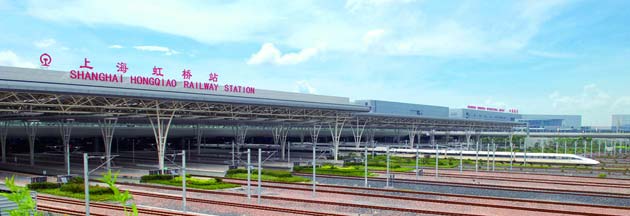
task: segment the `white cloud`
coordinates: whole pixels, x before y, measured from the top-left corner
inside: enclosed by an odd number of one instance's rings
[[[552,93],[547,97],[551,100],[551,104],[557,113],[574,114],[581,114],[585,116],[585,125],[604,126],[610,125],[610,115],[618,113],[627,113],[630,105],[630,96],[624,95],[612,95],[595,84],[588,84],[583,87],[580,93],[573,95],[564,95],[557,91]]]
[[[28,14],[42,19],[61,22],[78,22],[90,25],[101,24],[111,24],[145,28],[155,31],[187,37],[206,43],[217,43],[248,40],[255,37],[259,37],[260,33],[266,29],[276,25],[283,20],[282,14],[277,13],[283,9],[274,6],[295,5],[291,3],[279,3],[275,5],[271,4],[266,1],[256,2],[251,1],[237,2],[228,1],[211,2],[195,0],[191,1],[147,0],[130,1],[122,0],[107,0],[73,1],[72,3],[62,0],[41,1],[31,0],[26,5]]]
[[[296,82],[297,92],[302,93],[315,94],[316,92],[316,90],[308,81],[302,80]]]
[[[161,52],[165,54],[166,55],[170,55],[179,54],[180,52],[173,50],[167,47],[157,46],[150,45],[148,46],[135,46],[132,48],[142,51],[157,52]]]
[[[375,29],[367,32],[365,34],[362,39],[363,41],[366,45],[370,45],[374,43],[378,42],[382,39],[386,32],[384,29]]]
[[[120,49],[124,48],[124,46],[115,44],[116,45],[111,45],[107,48],[116,49]]]
[[[530,50],[528,53],[535,56],[546,58],[563,59],[570,58],[574,58],[576,54],[568,53],[550,52],[546,51]]]
[[[39,40],[41,41],[36,41],[33,43],[37,48],[44,49],[52,46],[56,44],[56,40],[49,38],[50,39]]]
[[[364,51],[366,41],[377,45],[378,49],[367,49],[376,53],[387,55],[434,56],[443,57],[474,57],[490,55],[495,56],[523,50],[537,33],[540,26],[558,12],[564,1],[525,1],[500,3],[497,7],[501,13],[484,13],[479,6],[468,8],[471,4],[462,3],[446,13],[440,12],[435,13],[422,5],[425,1],[403,0],[350,0],[345,3],[345,8],[332,7],[325,1],[291,1],[287,2],[263,1],[171,1],[165,0],[145,1],[101,0],[68,2],[55,0],[43,1],[30,0],[26,7],[28,14],[42,19],[63,22],[77,22],[89,25],[107,24],[146,28],[155,31],[189,38],[209,44],[237,42],[262,43],[269,41],[282,41],[282,45],[293,49],[324,48],[328,51],[351,52]],[[385,39],[383,31],[377,30],[384,27],[388,30]],[[98,13],[80,13],[85,11],[98,11]]]
[[[253,54],[247,62],[247,64],[265,64],[286,65],[297,64],[308,60],[313,57],[318,53],[318,49],[314,48],[307,48],[303,49],[296,53],[289,53],[283,54],[271,43],[265,43],[257,53]]]
[[[381,7],[389,5],[396,4],[415,2],[417,0],[347,0],[345,6],[345,8],[352,12],[355,12],[362,9],[374,7]]]
[[[4,50],[6,51],[0,51],[0,65],[7,66],[17,67],[30,68],[36,68],[36,65],[23,59],[16,55],[13,51],[9,50]]]

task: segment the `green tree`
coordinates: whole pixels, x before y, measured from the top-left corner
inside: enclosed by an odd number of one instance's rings
[[[24,187],[20,187],[15,184],[14,179],[14,175],[10,178],[5,178],[5,184],[12,193],[4,193],[0,194],[0,195],[5,197],[9,200],[17,204],[17,208],[12,210],[6,211],[12,216],[19,216],[30,215],[39,216],[44,214],[37,212],[36,207],[36,203],[31,196],[31,192],[28,188]]]
[[[127,208],[128,206],[128,202],[133,199],[132,195],[130,194],[128,190],[125,191],[121,193],[119,189],[117,188],[116,183],[116,182],[119,172],[114,173],[113,175],[109,170],[100,180],[109,186],[109,188],[113,191],[114,195],[114,200],[120,203],[123,207],[124,212],[125,216],[138,216],[138,212],[137,207],[135,203],[131,203],[129,207],[132,209],[129,213]]]

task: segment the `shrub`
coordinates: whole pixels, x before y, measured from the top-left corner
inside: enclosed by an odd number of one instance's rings
[[[84,188],[83,184],[65,184],[60,187],[60,191],[62,191],[74,193],[80,193],[84,192]]]
[[[84,193],[85,188],[83,184],[62,184],[59,190],[61,191],[73,193],[79,193],[77,194]],[[89,185],[90,194],[98,195],[103,194],[112,194],[113,192],[110,188],[99,186],[94,185]]]
[[[27,185],[28,189],[32,190],[47,189],[55,189],[60,187],[60,184],[56,183],[48,182],[38,182],[40,183],[35,183],[29,184]]]
[[[598,176],[598,178],[606,178],[607,176],[608,175],[604,173],[600,173]]]
[[[146,176],[142,176],[140,182],[146,182],[154,180],[171,180],[176,176],[170,175],[144,175]]]
[[[83,184],[84,182],[84,181],[83,177],[73,177],[73,179],[72,177],[68,183],[79,184]]]
[[[287,178],[292,177],[291,173],[287,171],[277,170],[262,170],[261,174],[266,175],[273,176],[283,178]],[[247,170],[245,169],[232,169],[227,171],[226,176],[229,176],[239,174],[247,174]],[[257,169],[252,169],[251,172],[252,174],[256,174],[258,173]]]

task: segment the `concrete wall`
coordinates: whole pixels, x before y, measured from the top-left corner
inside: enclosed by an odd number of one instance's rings
[[[405,103],[395,102],[375,100],[358,100],[353,103],[358,105],[362,105],[370,108],[370,112],[373,113],[390,114],[412,116],[436,117],[443,118],[447,118],[449,114],[449,108],[447,107],[428,105]]]
[[[520,118],[520,114],[517,114],[506,112],[487,111],[470,109],[450,109],[449,114],[449,118],[463,119],[480,120],[495,121],[514,122]]]
[[[529,120],[544,120],[561,119],[562,121],[562,125],[560,129],[581,129],[582,125],[581,123],[582,121],[581,115],[552,115],[532,114],[522,114],[520,119]]]
[[[616,115],[612,115],[612,123],[611,127],[613,131],[616,131],[618,127],[620,130],[629,131],[630,131],[630,114],[614,114]]]

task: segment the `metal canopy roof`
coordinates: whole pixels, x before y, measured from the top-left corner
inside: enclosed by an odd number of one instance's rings
[[[506,130],[521,124],[512,122],[480,121],[459,119],[421,117],[367,113],[367,107],[344,102],[344,98],[267,91],[266,98],[261,97],[208,94],[197,95],[183,90],[167,91],[160,89],[133,88],[106,86],[97,86],[92,82],[76,84],[70,83],[66,80],[55,82],[46,81],[39,77],[31,79],[28,74],[50,73],[43,70],[0,67],[0,120],[24,120],[35,119],[52,122],[70,118],[80,122],[94,122],[110,117],[116,117],[119,123],[147,123],[149,118],[173,116],[173,124],[208,124],[261,126],[288,125],[295,127],[311,126],[315,124],[364,124],[371,128],[407,128],[413,126],[436,129],[469,129]],[[289,97],[305,97],[302,100]]]

